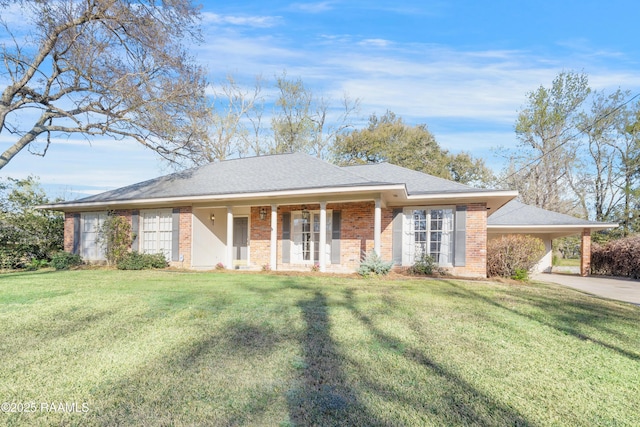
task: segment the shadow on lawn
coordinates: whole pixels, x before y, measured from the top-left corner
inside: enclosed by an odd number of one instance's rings
[[[290,421],[297,425],[305,426],[314,425],[355,425],[382,426],[390,424],[378,419],[359,403],[355,392],[350,387],[341,365],[341,357],[330,335],[330,323],[326,297],[317,290],[312,299],[299,302],[305,324],[302,340],[302,347],[304,355],[304,362],[298,388],[290,390],[287,394]]]
[[[447,281],[448,285],[453,288],[458,296],[478,299],[497,307],[573,336],[581,340],[595,343],[620,354],[635,361],[640,361],[640,354],[610,343],[580,331],[584,327],[590,327],[611,335],[624,339],[619,332],[603,326],[602,323],[615,319],[631,324],[637,321],[637,316],[625,316],[603,307],[602,303],[584,301],[574,300],[568,305],[566,299],[558,300],[554,298],[520,292],[516,295],[508,295],[518,299],[520,304],[527,304],[542,310],[538,313],[527,313],[500,303],[493,299],[457,284],[453,282]]]
[[[434,383],[444,386],[435,392],[441,395],[442,405],[437,401],[405,396],[394,393],[393,398],[424,412],[432,420],[443,424],[466,425],[500,425],[527,426],[534,425],[514,409],[504,405],[484,394],[469,383],[430,358],[420,349],[412,346],[380,330],[369,317],[358,310],[352,289],[345,290],[346,306],[360,322],[365,325],[378,342],[387,348],[392,349],[406,359],[421,366],[431,372],[435,379]],[[382,385],[370,381],[366,382],[368,388],[383,396],[389,396],[389,390]]]

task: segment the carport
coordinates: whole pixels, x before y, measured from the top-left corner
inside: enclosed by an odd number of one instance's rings
[[[539,238],[545,243],[545,253],[537,265],[536,271],[550,273],[552,266],[552,239],[574,235],[581,235],[581,255],[580,276],[589,276],[591,253],[591,232],[617,227],[619,224],[590,221],[527,205],[513,199],[488,217],[487,222],[487,235],[489,240],[505,235],[514,234],[520,234],[531,235]]]

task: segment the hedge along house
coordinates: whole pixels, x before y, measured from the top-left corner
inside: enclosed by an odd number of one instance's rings
[[[97,231],[109,212],[125,217],[131,223],[134,236],[132,250],[151,253],[163,252],[174,266],[197,269],[210,269],[221,263],[227,268],[261,269],[268,265],[272,270],[307,270],[315,266],[321,271],[352,272],[357,268],[364,253],[374,251],[397,266],[410,266],[424,253],[432,255],[438,264],[457,276],[486,277],[487,220],[518,194],[514,191],[478,189],[386,163],[344,167],[339,167],[305,154],[293,153],[222,161],[69,202],[47,205],[46,208],[65,211],[65,250],[79,254],[87,261],[100,261],[105,257],[97,240]]]

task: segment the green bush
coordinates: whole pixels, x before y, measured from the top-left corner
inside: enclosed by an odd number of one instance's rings
[[[118,265],[121,260],[128,254],[133,240],[131,223],[124,217],[118,215],[114,212],[110,212],[99,230],[99,240],[104,250],[105,256],[109,265]]]
[[[640,236],[634,236],[612,241],[602,245],[596,244],[592,245],[591,258],[591,272],[594,274],[628,277],[636,279],[640,278]]]
[[[513,278],[517,280],[527,280],[528,274],[539,261],[544,254],[545,250],[544,244],[542,240],[538,238],[526,235],[506,235],[499,238],[489,240],[487,244],[487,275],[490,277],[500,277]]]
[[[149,254],[133,251],[126,254],[120,259],[116,267],[121,270],[138,270],[160,268],[164,268],[169,266],[163,253]]]
[[[438,271],[438,266],[434,259],[431,255],[425,253],[418,259],[416,261],[413,266],[410,267],[408,271],[410,274],[419,275],[432,275],[433,273]]]
[[[358,273],[363,276],[368,276],[372,274],[379,275],[387,275],[393,266],[393,262],[384,261],[374,250],[366,255],[359,266]]]
[[[51,265],[57,270],[65,270],[71,268],[69,267],[77,266],[82,264],[82,260],[80,256],[76,254],[72,254],[68,252],[64,252],[60,251],[53,255],[51,261]]]
[[[64,219],[62,213],[36,209],[35,206],[45,204],[50,202],[35,177],[30,177],[21,180],[9,178],[0,183],[0,268],[6,269],[27,268],[33,268],[32,260],[50,259],[51,254],[63,249],[63,229]]]
[[[26,270],[31,271],[35,271],[39,269],[48,267],[49,263],[48,260],[44,259],[32,259],[30,263],[25,267]]]

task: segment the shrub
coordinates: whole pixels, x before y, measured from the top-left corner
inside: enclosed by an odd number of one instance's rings
[[[611,241],[603,245],[596,244],[592,245],[591,258],[591,272],[594,274],[628,277],[636,279],[640,278],[640,240],[640,236],[634,236],[617,240]]]
[[[164,268],[169,266],[163,253],[151,254],[141,253],[134,251],[126,254],[121,258],[116,267],[121,270],[138,270],[158,268]]]
[[[408,271],[410,274],[419,275],[433,275],[434,271],[438,271],[438,266],[434,259],[431,255],[425,253],[418,259],[416,261],[413,266],[410,267]]]
[[[54,253],[51,260],[51,265],[57,270],[65,270],[71,267],[77,266],[82,264],[82,260],[80,256],[76,254],[72,254],[68,252],[61,252]]]
[[[267,271],[265,272],[271,271],[270,263],[269,265],[268,263],[263,265],[262,266],[262,271]]]
[[[32,259],[30,263],[24,268],[29,271],[35,271],[39,269],[48,267],[49,263],[46,259]]]
[[[492,277],[498,276],[501,277],[514,278],[518,280],[525,280],[530,272],[544,254],[545,250],[544,244],[541,239],[525,235],[506,235],[499,238],[489,240],[487,244],[487,276]]]
[[[63,249],[63,237],[64,217],[62,213],[36,209],[35,206],[45,204],[50,202],[35,177],[30,177],[21,180],[9,178],[0,182],[0,268],[12,269],[17,268],[33,268],[32,260],[50,259],[52,254]]]
[[[387,275],[393,266],[393,262],[384,261],[375,251],[372,251],[366,255],[359,266],[358,273],[363,276],[368,276],[372,274],[379,275]]]
[[[129,249],[133,240],[132,233],[132,227],[128,220],[124,217],[118,215],[113,212],[109,212],[109,214],[100,228],[99,233],[99,239],[100,243],[104,249],[105,256],[109,265],[118,265],[121,260],[129,254]]]
[[[223,263],[222,262],[218,262],[215,267],[216,270],[221,270],[225,269],[225,267]]]

